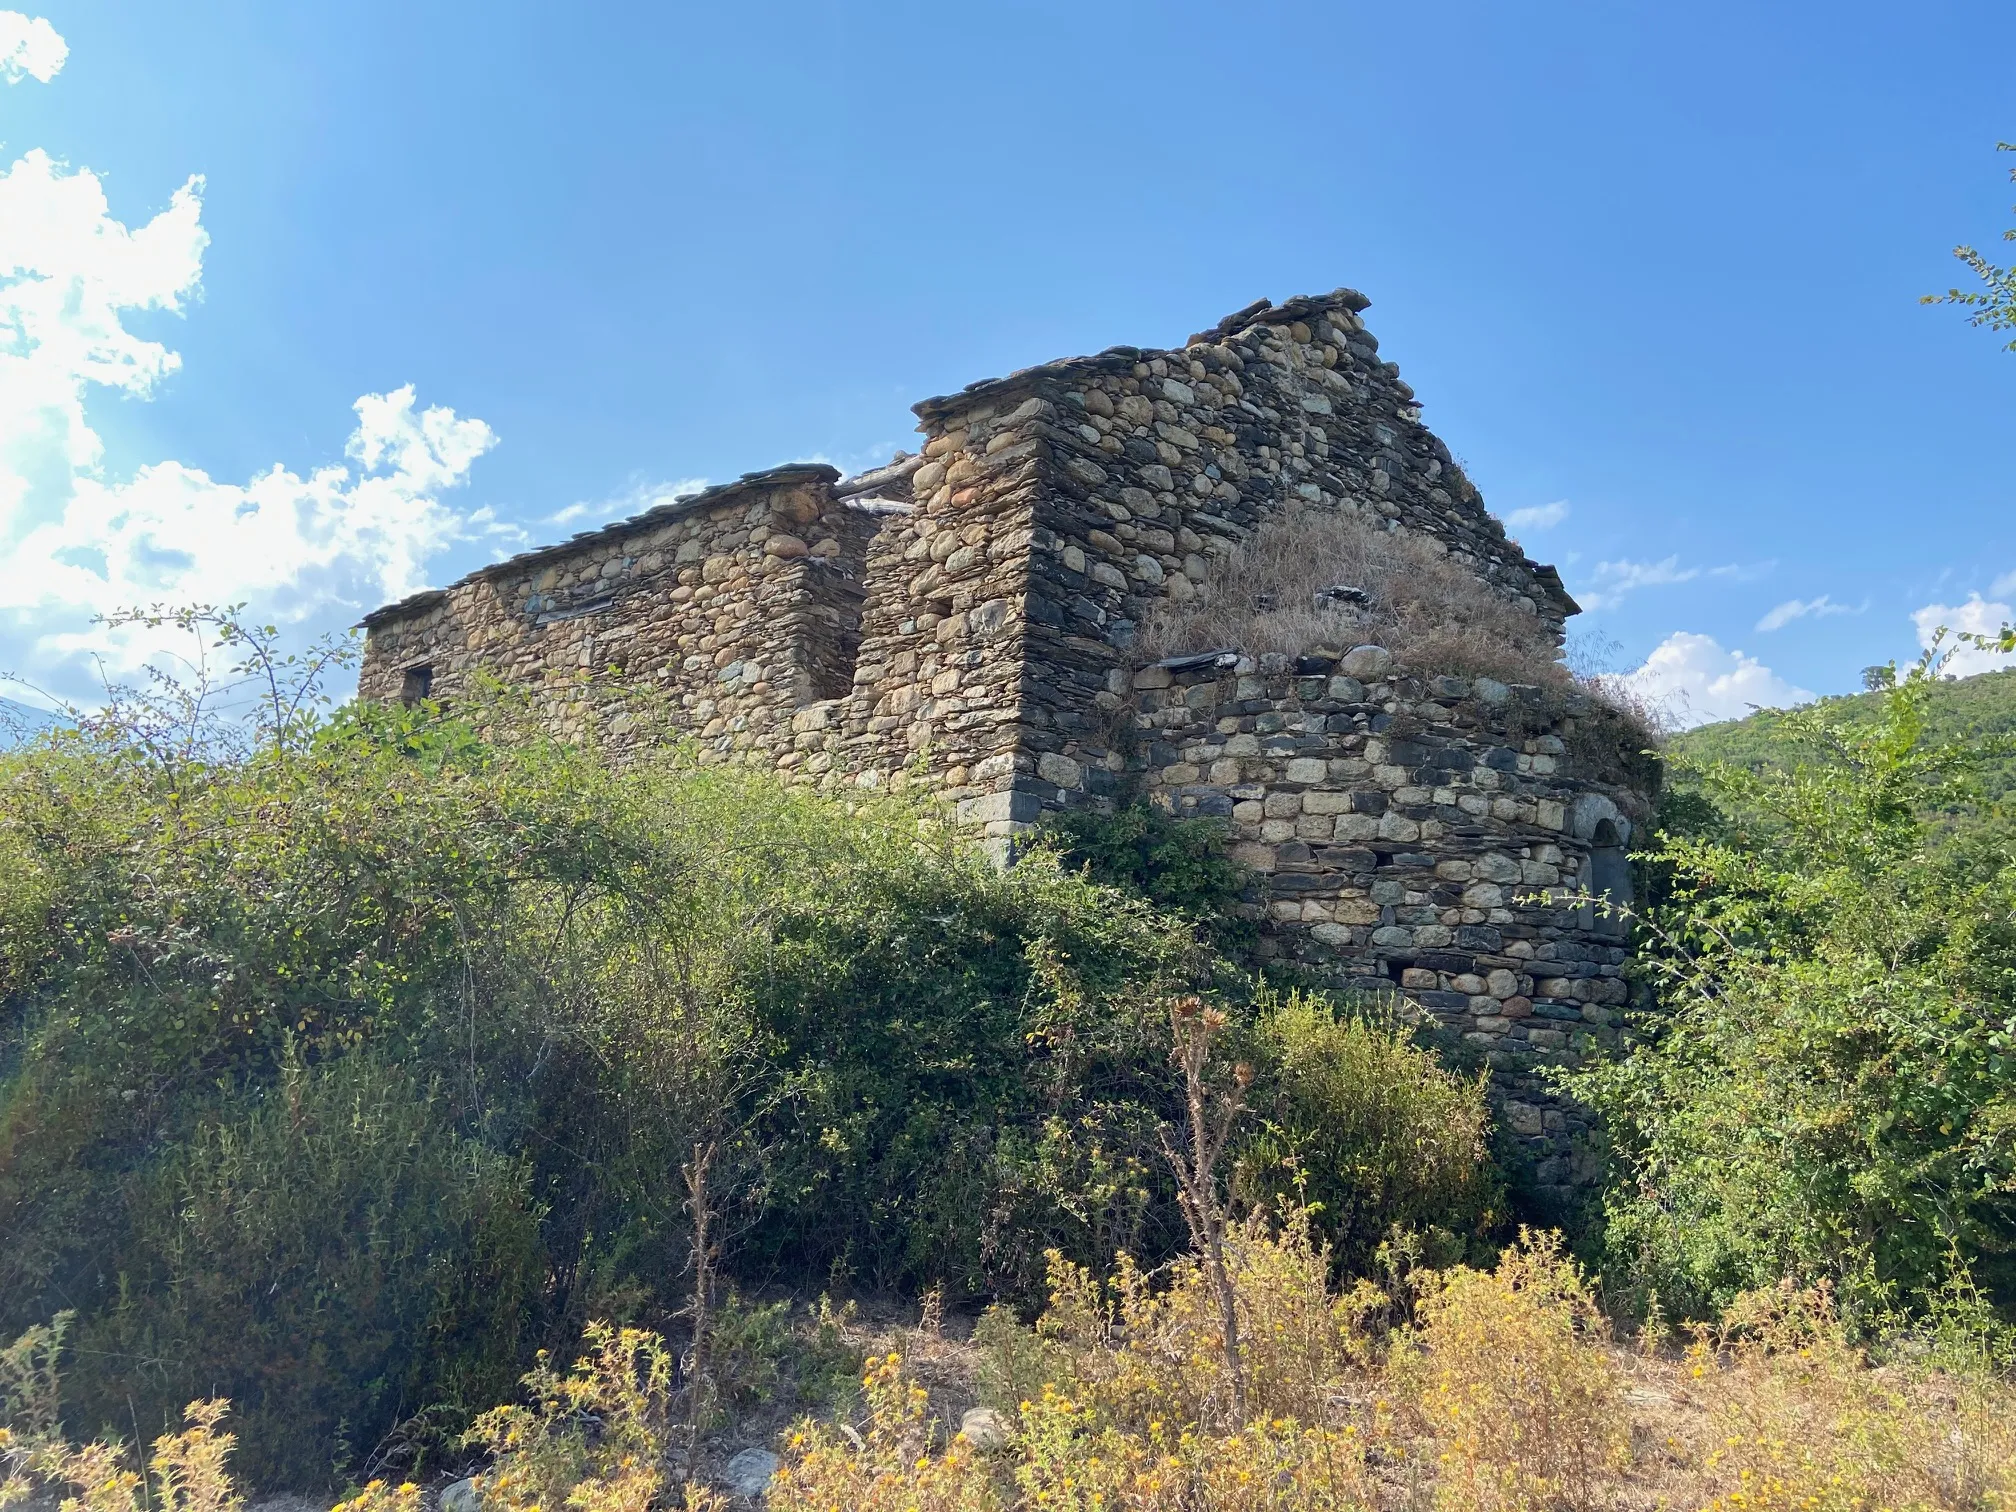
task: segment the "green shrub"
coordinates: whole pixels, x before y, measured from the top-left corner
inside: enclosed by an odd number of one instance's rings
[[[1115,1164],[1156,1162],[1154,1132],[1169,1103],[1157,993],[1190,959],[1183,940],[1143,909],[1035,857],[1002,875],[984,867],[920,868],[915,861],[859,869],[826,900],[780,918],[770,976],[754,1003],[779,1093],[763,1118],[768,1208],[748,1244],[769,1265],[812,1284],[830,1274],[879,1286],[944,1284],[951,1293],[1038,1293],[1046,1247],[1086,1256],[1134,1220],[1100,1215],[1132,1198],[1113,1192]],[[1177,1240],[1173,1213],[1153,1243],[1159,1253]]]
[[[1396,1230],[1418,1230],[1439,1242],[1431,1248],[1454,1260],[1485,1239],[1500,1217],[1501,1195],[1485,1150],[1491,1121],[1484,1082],[1447,1071],[1433,1053],[1413,1043],[1406,1028],[1373,1008],[1341,1013],[1320,996],[1262,993],[1252,1035],[1260,1075],[1252,1097],[1258,1119],[1238,1152],[1235,1187],[1248,1201],[1262,1202],[1284,1194],[1308,1203],[1339,1264],[1347,1274],[1366,1274],[1375,1250]]]
[[[1775,760],[1751,767],[1710,760],[1682,768],[1697,799],[1660,833],[1649,861],[1656,888],[1641,937],[1659,1006],[1636,1017],[1629,1052],[1566,1080],[1604,1119],[1613,1153],[1605,1207],[1610,1276],[1693,1316],[1712,1316],[1739,1294],[1792,1279],[1832,1285],[1858,1327],[1933,1308],[1954,1277],[1969,1276],[2005,1311],[2016,1304],[2016,870],[2007,847],[1941,833],[1948,816],[1981,811],[1981,781],[2016,751],[2008,734],[1977,739],[1934,722],[1938,665],[1931,655],[1905,678],[1858,700],[1835,700],[1780,715],[1763,731]]]
[[[82,1422],[138,1421],[144,1435],[173,1425],[183,1402],[207,1393],[231,1396],[244,1431],[240,1464],[255,1484],[313,1480],[346,1441],[361,1456],[422,1406],[467,1420],[508,1388],[519,1371],[544,1274],[524,1163],[463,1138],[448,1126],[439,1092],[361,1053],[312,1072],[289,1064],[274,1087],[219,1101],[188,1135],[138,1171],[116,1300],[81,1326],[67,1389]]]
[[[94,1354],[74,1397],[87,1430],[228,1389],[257,1430],[258,1478],[303,1481],[372,1457],[396,1418],[483,1399],[541,1343],[564,1349],[593,1315],[664,1327],[687,1300],[691,1219],[678,1171],[708,1145],[724,1275],[1033,1296],[1047,1246],[1092,1263],[1123,1239],[1159,1255],[1181,1239],[1153,1137],[1171,1110],[1158,997],[1218,969],[1188,923],[1039,858],[1004,874],[899,803],[828,800],[746,770],[696,766],[675,748],[624,766],[538,735],[506,699],[457,708],[355,708],[248,743],[220,735],[163,751],[146,719],[119,714],[0,755],[0,859],[28,880],[0,914],[0,1327],[13,1334],[71,1306]]]
[[[1096,882],[1136,893],[1157,907],[1190,918],[1218,948],[1235,952],[1251,945],[1255,932],[1252,922],[1236,909],[1248,880],[1245,870],[1226,855],[1226,826],[1215,819],[1178,819],[1144,801],[1134,800],[1108,814],[1082,808],[1055,815],[1047,822],[1047,834],[1068,869],[1082,870]]]

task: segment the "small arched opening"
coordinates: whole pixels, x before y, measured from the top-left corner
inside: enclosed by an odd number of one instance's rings
[[[1585,907],[1586,927],[1593,933],[1607,938],[1622,939],[1628,934],[1628,910],[1633,901],[1631,867],[1623,839],[1616,824],[1605,817],[1596,824],[1590,838],[1589,870],[1586,879],[1586,892],[1604,901],[1602,906],[1594,904]]]

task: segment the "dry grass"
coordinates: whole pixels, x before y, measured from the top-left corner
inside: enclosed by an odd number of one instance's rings
[[[1163,599],[1150,614],[1138,642],[1144,661],[1215,648],[1233,648],[1255,656],[1271,652],[1302,654],[1319,647],[1344,648],[1360,643],[1379,643],[1418,672],[1491,676],[1505,682],[1565,686],[1569,679],[1554,632],[1539,617],[1495,591],[1427,535],[1388,528],[1376,515],[1298,508],[1262,525],[1244,546],[1212,563],[1206,579],[1187,600]],[[1364,603],[1319,608],[1315,595],[1340,584],[1363,591]]]
[[[1340,1294],[1305,1216],[1247,1220],[1225,1236],[1245,1342],[1243,1415],[1232,1403],[1216,1299],[1199,1266],[1181,1262],[1152,1278],[1125,1264],[1106,1282],[1056,1262],[1050,1308],[1032,1329],[995,1310],[967,1342],[936,1319],[864,1327],[884,1347],[869,1358],[855,1411],[791,1428],[766,1504],[776,1512],[1346,1512],[2016,1512],[2016,1385],[1984,1355],[1943,1369],[1929,1356],[1874,1363],[1844,1337],[1825,1293],[1788,1287],[1748,1297],[1684,1347],[1614,1343],[1580,1272],[1552,1237],[1525,1237],[1492,1269],[1412,1273],[1413,1325],[1385,1328],[1400,1307],[1363,1282]],[[480,1484],[492,1512],[726,1512],[729,1500],[692,1473],[667,1409],[664,1345],[650,1334],[598,1327],[583,1359],[564,1376],[545,1364],[528,1379],[530,1405],[492,1413],[483,1423],[496,1457]],[[77,1511],[237,1512],[221,1403],[193,1404],[188,1431],[157,1441],[145,1481],[131,1452],[108,1442],[73,1450],[17,1392],[11,1434],[0,1429],[0,1503],[55,1484],[75,1490]],[[416,1487],[372,1484],[338,1512],[425,1512]],[[979,1393],[1001,1407],[1002,1442],[973,1442],[952,1428]]]
[[[1280,1229],[1249,1221],[1227,1237],[1249,1352],[1246,1419],[1231,1419],[1217,1309],[1197,1266],[1180,1263],[1155,1283],[1125,1264],[1107,1284],[1065,1264],[1054,1268],[1052,1307],[1032,1330],[994,1313],[979,1331],[981,1380],[1018,1390],[1006,1406],[1011,1438],[990,1454],[930,1423],[900,1357],[879,1357],[870,1373],[864,1430],[805,1425],[789,1446],[794,1458],[772,1503],[795,1512],[867,1506],[950,1512],[1290,1507],[1395,1512],[1667,1512],[2012,1512],[2016,1507],[2016,1385],[1993,1371],[1874,1365],[1845,1340],[1822,1294],[1789,1288],[1745,1301],[1685,1350],[1615,1344],[1580,1272],[1551,1236],[1526,1236],[1488,1273],[1461,1267],[1413,1279],[1421,1297],[1414,1326],[1384,1337],[1366,1324],[1391,1310],[1365,1283],[1341,1296],[1327,1286],[1325,1258],[1293,1217]]]
[[[1711,1427],[1699,1466],[1705,1505],[1719,1512],[1794,1512],[1806,1508],[2016,1508],[2016,1393],[1992,1373],[1876,1367],[1843,1337],[1826,1292],[1785,1286],[1742,1299],[1717,1331],[1699,1334],[1684,1360]]]
[[[1594,1508],[1629,1457],[1629,1428],[1622,1407],[1622,1372],[1608,1347],[1608,1328],[1576,1266],[1564,1259],[1556,1236],[1523,1235],[1492,1273],[1458,1267],[1434,1277],[1418,1304],[1420,1327],[1402,1339],[1389,1361],[1388,1377],[1427,1435],[1439,1446],[1435,1505],[1447,1512],[1518,1512],[1545,1507]]]

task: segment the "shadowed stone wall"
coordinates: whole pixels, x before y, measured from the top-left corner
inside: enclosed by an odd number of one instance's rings
[[[1628,843],[1638,794],[1576,772],[1568,753],[1583,725],[1605,723],[1587,698],[1469,678],[1409,676],[1381,647],[1359,647],[1344,657],[1198,658],[1137,673],[1129,776],[1165,808],[1183,817],[1217,817],[1231,828],[1233,856],[1253,870],[1262,957],[1292,961],[1344,986],[1402,994],[1490,1067],[1508,1132],[1523,1145],[1534,1183],[1561,1196],[1577,1176],[1570,1141],[1587,1127],[1578,1112],[1555,1101],[1538,1074],[1544,1066],[1574,1064],[1592,1043],[1613,1043],[1627,991],[1624,950],[1613,919],[1571,897],[1628,888],[1628,877],[1598,877],[1597,858]]]
[[[791,466],[746,478],[557,546],[529,553],[376,611],[366,619],[367,641],[358,694],[389,701],[413,686],[417,671],[429,696],[454,700],[482,673],[529,690],[560,733],[624,742],[631,734],[621,707],[597,719],[603,681],[613,676],[653,689],[704,744],[722,754],[771,751],[837,659],[852,659],[871,521],[843,507],[831,492],[838,473],[825,466]]]

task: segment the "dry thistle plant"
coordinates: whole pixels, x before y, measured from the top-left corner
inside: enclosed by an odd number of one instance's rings
[[[1491,676],[1507,682],[1564,685],[1570,680],[1552,627],[1449,556],[1440,543],[1415,532],[1390,528],[1371,511],[1331,511],[1302,507],[1262,524],[1245,544],[1211,563],[1205,580],[1188,600],[1159,600],[1143,624],[1137,652],[1144,661],[1215,648],[1233,648],[1253,655],[1376,642],[1421,671]],[[1318,593],[1335,588],[1353,589],[1362,599],[1336,598],[1319,606]]]
[[[1219,1319],[1218,1345],[1225,1364],[1224,1378],[1234,1425],[1243,1426],[1246,1417],[1245,1380],[1240,1341],[1237,1292],[1227,1268],[1225,1250],[1226,1217],[1220,1191],[1219,1165],[1253,1078],[1252,1068],[1242,1062],[1234,1070],[1232,1090],[1212,1087],[1208,1074],[1213,1037],[1226,1025],[1226,1014],[1188,995],[1170,1004],[1173,1039],[1172,1056],[1184,1074],[1187,1123],[1183,1136],[1162,1131],[1164,1153],[1178,1182],[1179,1201],[1191,1234],[1194,1252],[1217,1303]]]
[[[26,1441],[7,1429],[0,1429],[0,1454],[10,1461],[8,1477],[0,1485],[0,1504],[25,1497],[35,1481],[67,1485],[77,1493],[63,1501],[64,1512],[240,1512],[245,1500],[233,1484],[226,1465],[236,1438],[217,1429],[230,1407],[226,1400],[192,1401],[185,1410],[185,1431],[156,1438],[144,1477],[125,1446],[101,1439],[78,1448],[53,1435]]]
[[[1158,1423],[1199,1427],[1220,1432],[1237,1430],[1227,1387],[1217,1284],[1194,1256],[1179,1260],[1162,1275],[1152,1278],[1124,1253],[1106,1286],[1053,1252],[1050,1307],[1037,1326],[1052,1372],[1073,1399],[1125,1431],[1151,1435]],[[1316,1423],[1330,1414],[1363,1353],[1352,1304],[1329,1291],[1329,1254],[1313,1235],[1308,1213],[1297,1211],[1277,1229],[1263,1213],[1229,1224],[1223,1239],[1226,1276],[1237,1298],[1246,1346],[1241,1358],[1248,1412],[1254,1420]]]

